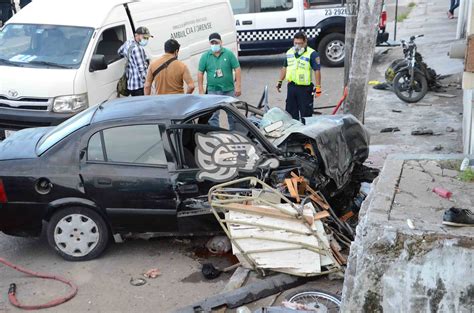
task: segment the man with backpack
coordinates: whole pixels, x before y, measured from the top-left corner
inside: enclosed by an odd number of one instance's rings
[[[155,83],[155,88],[156,94],[182,94],[185,92],[184,87],[184,83],[187,85],[186,91],[187,95],[193,93],[195,86],[188,67],[182,62],[178,60],[180,45],[175,39],[170,39],[165,42],[164,47],[165,54],[160,58],[152,62],[149,68],[144,88],[145,95],[150,95],[153,83]]]
[[[140,27],[136,29],[134,39],[126,41],[118,50],[118,54],[125,58],[127,63],[125,70],[125,76],[119,81],[118,92],[123,95],[138,96],[144,95],[144,87],[148,66],[148,62],[144,48],[148,43],[149,38],[154,38],[146,27]],[[126,88],[128,92],[125,92],[125,86],[121,86],[126,79]]]

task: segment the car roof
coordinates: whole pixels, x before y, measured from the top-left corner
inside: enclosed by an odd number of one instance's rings
[[[161,120],[179,120],[184,119],[196,113],[218,106],[240,101],[232,97],[211,95],[160,95],[158,96],[147,96],[122,98],[110,101],[100,105],[97,109],[91,121],[91,124],[118,119],[138,119],[155,118]]]

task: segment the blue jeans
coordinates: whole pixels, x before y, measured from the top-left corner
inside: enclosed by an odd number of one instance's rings
[[[219,122],[220,111],[216,111],[209,120],[208,124],[215,127],[220,127]],[[208,94],[213,95],[218,95],[234,97],[235,93],[234,89],[231,91],[224,92],[222,91],[208,91]],[[229,114],[227,114],[228,118],[229,130],[235,130],[235,120],[233,116]]]
[[[452,14],[454,14],[454,10],[459,7],[460,1],[461,0],[451,0],[451,5],[449,11]]]

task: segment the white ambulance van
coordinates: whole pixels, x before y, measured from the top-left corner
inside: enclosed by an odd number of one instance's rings
[[[30,127],[56,125],[90,106],[97,105],[117,96],[116,89],[117,82],[124,72],[125,60],[116,53],[119,48],[126,40],[134,38],[134,30],[141,26],[147,27],[153,36],[145,49],[150,60],[162,56],[164,42],[173,37],[181,43],[180,59],[188,65],[195,79],[201,54],[209,49],[208,36],[214,32],[220,33],[225,47],[237,53],[235,22],[229,2],[225,0],[143,0],[139,1],[127,0],[35,0],[8,21],[0,33],[0,139],[19,129]]]

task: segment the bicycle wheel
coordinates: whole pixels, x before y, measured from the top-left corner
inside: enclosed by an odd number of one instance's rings
[[[287,298],[289,302],[296,303],[304,305],[307,309],[311,309],[318,313],[336,313],[340,311],[341,299],[337,296],[332,294],[317,290],[309,290],[305,291],[299,291],[288,296]]]

